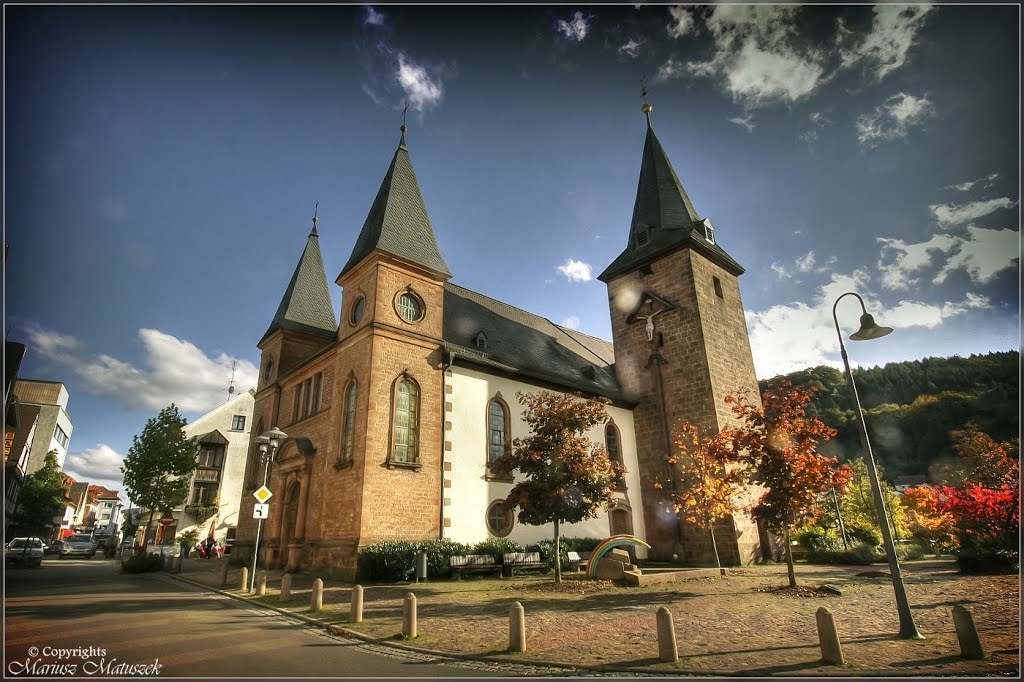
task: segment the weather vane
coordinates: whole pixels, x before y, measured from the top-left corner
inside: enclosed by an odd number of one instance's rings
[[[408,107],[408,103],[406,103],[404,108],[403,109],[403,115],[402,130],[404,133],[407,129],[406,124],[406,115]]]
[[[317,234],[317,226],[319,221],[318,216],[318,202],[316,202],[314,210],[314,215],[312,219],[312,223],[313,225],[311,234]]]
[[[641,79],[641,93],[643,101],[642,110],[647,116],[649,121],[650,116],[649,115],[653,108],[647,101],[648,90],[646,84],[647,77],[645,74]]]

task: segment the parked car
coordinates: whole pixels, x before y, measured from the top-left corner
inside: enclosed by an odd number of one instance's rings
[[[85,556],[91,559],[96,553],[98,546],[93,537],[87,534],[74,534],[65,538],[60,556],[62,559],[69,556]]]
[[[44,545],[44,555],[60,555],[62,551],[63,541],[57,540]]]
[[[39,538],[31,538],[25,537],[12,539],[5,547],[5,564],[9,565],[16,564],[31,566],[40,566],[44,555],[44,542]]]

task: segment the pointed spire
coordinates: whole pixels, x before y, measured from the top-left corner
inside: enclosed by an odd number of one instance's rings
[[[316,229],[317,209],[315,208],[313,229],[309,235],[303,252],[298,262],[270,326],[257,345],[262,344],[271,334],[280,328],[333,339],[338,329],[330,296]]]
[[[651,124],[650,115],[653,108],[647,101],[646,79],[642,79],[643,112],[646,118],[646,135],[637,190],[628,243],[624,250],[597,278],[606,282],[614,277],[634,269],[670,252],[686,246],[695,246],[708,253],[728,269],[741,273],[744,269],[714,243],[707,240],[704,226],[680,181]]]
[[[348,260],[338,276],[339,280],[349,271],[375,250],[380,250],[418,265],[439,275],[444,279],[450,278],[451,274],[437,244],[436,238],[408,152],[405,135],[407,131],[403,113],[400,142]]]
[[[312,219],[312,228],[310,236],[318,236],[317,230],[318,220],[318,202],[316,202],[314,210],[314,215]]]

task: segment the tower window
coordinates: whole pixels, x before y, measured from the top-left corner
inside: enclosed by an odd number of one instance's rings
[[[714,289],[716,296],[724,300],[724,296],[722,287],[720,279],[717,277],[713,277],[713,283]]]
[[[647,225],[642,225],[638,227],[636,234],[636,246],[641,247],[647,245],[649,242],[649,229]]]
[[[411,323],[417,322],[423,318],[424,308],[422,301],[414,294],[408,292],[400,294],[396,304],[397,310],[401,318],[405,321]]]
[[[706,241],[712,244],[715,244],[714,229],[709,218],[705,218],[703,221],[704,232]]]
[[[365,297],[360,296],[353,305],[350,314],[350,324],[354,326],[359,323],[363,315],[365,308]]]
[[[342,435],[342,446],[338,462],[338,464],[342,464],[352,461],[354,452],[354,439],[356,408],[357,386],[354,380],[348,386],[345,398],[345,408]]]
[[[394,414],[393,454],[392,461],[400,463],[412,464],[417,462],[418,390],[416,384],[408,379],[402,379],[397,387]]]
[[[269,381],[269,380],[272,375],[274,365],[274,361],[272,357],[268,359],[264,370],[264,374],[263,376],[265,381]]]

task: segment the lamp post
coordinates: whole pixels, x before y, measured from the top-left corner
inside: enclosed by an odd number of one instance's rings
[[[263,487],[267,486],[269,474],[269,465],[274,458],[280,442],[288,436],[275,426],[270,430],[263,433],[255,439],[259,444],[259,449],[264,467]],[[256,569],[257,565],[260,539],[262,529],[263,519],[259,518],[254,547],[252,569],[250,577],[250,592],[255,591]]]
[[[854,292],[847,292],[838,297],[833,306],[833,317],[843,359],[847,380],[853,396],[858,416],[859,435],[866,462],[876,515],[878,517],[889,569],[894,588],[900,624],[899,637],[905,639],[924,639],[915,624],[905,589],[888,516],[885,507],[874,459],[869,440],[861,404],[836,315],[836,308],[840,300],[847,296],[855,296],[860,303],[862,310],[859,330],[850,336],[851,340],[871,340],[890,334],[894,329],[877,325],[871,315],[867,313],[862,298]]]

